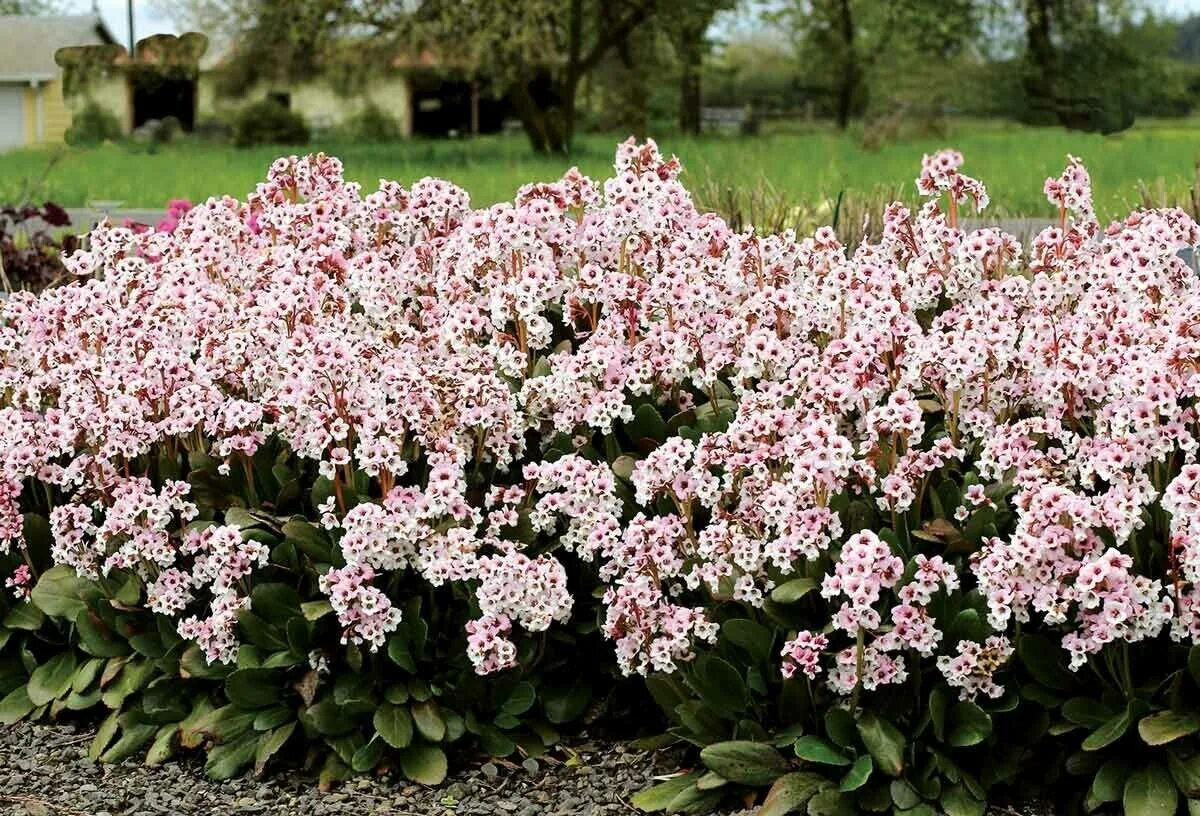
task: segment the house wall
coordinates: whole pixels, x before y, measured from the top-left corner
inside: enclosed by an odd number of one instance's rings
[[[36,92],[32,87],[26,86],[23,94],[22,111],[22,116],[24,132],[24,140],[26,145],[33,145],[38,143],[36,113]]]
[[[323,80],[304,82],[257,83],[236,97],[230,97],[219,92],[217,79],[212,73],[200,75],[197,88],[197,119],[227,119],[243,106],[263,99],[272,93],[288,93],[291,109],[301,114],[313,129],[319,131],[339,127],[361,113],[371,104],[396,120],[405,136],[410,136],[412,131],[411,93],[408,79],[401,75],[388,76],[370,81],[362,90],[349,94],[339,91]]]
[[[133,117],[132,93],[127,79],[123,72],[114,72],[110,74],[102,74],[90,78],[85,87],[65,100],[64,105],[69,124],[70,115],[93,103],[115,116],[124,134],[132,132]],[[61,80],[55,82],[58,86],[58,96],[62,97]]]
[[[71,123],[71,111],[63,95],[62,78],[27,86],[24,91],[23,108],[23,121],[26,144],[32,145],[42,143],[59,143],[63,141],[65,134]]]

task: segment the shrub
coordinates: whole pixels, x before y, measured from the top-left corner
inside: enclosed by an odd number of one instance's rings
[[[90,100],[81,110],[73,113],[71,123],[64,137],[68,144],[78,146],[94,145],[109,141],[119,140],[123,136],[120,124],[115,115]]]
[[[310,136],[308,127],[303,117],[274,99],[266,99],[247,105],[238,112],[234,120],[234,143],[240,147],[268,144],[291,145],[303,145],[309,141]]]
[[[369,104],[359,113],[347,121],[343,128],[347,136],[352,139],[369,142],[388,142],[401,138],[403,134],[400,124],[396,118],[386,113],[374,104]]]
[[[541,751],[562,725],[631,703],[612,673],[640,677],[672,722],[666,738],[698,745],[703,769],[642,792],[642,809],[696,812],[766,794],[763,812],[980,814],[994,793],[1047,786],[1092,808],[1166,814],[1197,791],[1200,651],[1192,645],[1200,499],[1194,405],[1200,367],[1200,282],[1176,253],[1200,240],[1200,228],[1180,210],[1141,210],[1104,230],[1094,219],[1088,174],[1076,160],[1044,189],[1060,217],[1028,250],[997,229],[962,230],[959,215],[988,198],[951,150],[926,157],[917,186],[929,201],[918,211],[888,206],[881,236],[848,251],[827,227],[807,238],[739,232],[693,207],[675,161],[631,141],[618,150],[615,177],[600,185],[571,170],[560,182],[522,187],[513,204],[471,211],[465,192],[434,178],[361,195],[326,155],[280,159],[246,203],[217,198],[181,213],[170,234],[102,227],[66,262],[80,283],[13,299],[4,307],[0,523],[14,598],[1,618],[0,721],[107,708],[92,754],[106,760],[208,746],[207,769],[221,778],[304,746],[326,782],[382,767],[431,784],[445,775],[448,745],[500,754]]]

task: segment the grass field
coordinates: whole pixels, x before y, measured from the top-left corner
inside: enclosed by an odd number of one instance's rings
[[[998,214],[1037,216],[1050,213],[1040,190],[1045,176],[1060,172],[1068,152],[1082,157],[1091,171],[1101,215],[1115,216],[1139,201],[1139,181],[1164,188],[1170,198],[1186,199],[1196,178],[1196,165],[1200,155],[1200,121],[1149,122],[1112,137],[998,123],[954,123],[945,136],[901,139],[875,152],[862,149],[860,136],[825,130],[772,133],[756,137],[662,137],[660,146],[683,159],[686,183],[704,199],[718,188],[767,186],[794,202],[816,202],[844,191],[867,192],[883,187],[911,196],[921,154],[950,145],[966,154],[965,171],[986,181]],[[261,179],[272,158],[296,148],[263,147],[243,150],[203,142],[187,142],[153,151],[133,144],[111,144],[93,148],[45,148],[0,154],[0,204],[22,200],[54,200],[66,206],[84,206],[92,200],[115,200],[127,207],[158,207],[174,196],[199,200],[214,194],[244,195]],[[522,136],[501,136],[462,141],[420,141],[380,144],[317,140],[308,147],[341,156],[349,176],[371,189],[380,177],[408,183],[427,174],[447,178],[466,188],[478,206],[510,198],[520,183],[553,179],[574,163],[589,174],[602,178],[610,166],[617,136],[581,136],[571,157],[533,156]]]

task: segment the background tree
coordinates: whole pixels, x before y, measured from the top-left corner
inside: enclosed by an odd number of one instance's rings
[[[700,134],[703,99],[702,90],[703,61],[710,48],[709,33],[717,14],[736,7],[736,0],[694,0],[680,3],[673,13],[661,22],[670,39],[679,65],[679,128],[683,133]]]

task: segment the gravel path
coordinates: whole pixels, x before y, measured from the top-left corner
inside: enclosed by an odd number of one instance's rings
[[[116,766],[95,763],[85,757],[93,732],[70,725],[18,725],[0,728],[0,816],[124,816],[270,814],[293,816],[585,816],[613,816],[637,813],[628,800],[656,775],[674,771],[670,756],[639,753],[620,745],[576,744],[537,761],[527,760],[525,765],[491,763],[458,771],[440,788],[430,789],[389,779],[354,778],[325,794],[319,791],[313,778],[295,772],[275,773],[260,781],[249,776],[220,783],[205,780],[200,762],[184,759],[151,769],[132,761]]]
[[[315,778],[298,772],[275,773],[260,781],[249,776],[221,783],[206,779],[195,756],[150,769],[134,761],[115,766],[96,763],[85,756],[94,730],[69,724],[49,726],[23,723],[0,728],[0,816],[239,816],[251,814],[289,816],[630,816],[639,813],[628,801],[656,775],[674,773],[681,757],[677,752],[642,753],[618,744],[576,743],[538,761],[526,760],[525,765],[497,762],[461,769],[437,790],[399,782],[392,778],[355,777],[327,793],[318,790]],[[988,816],[1054,816],[1045,806],[993,807]],[[750,816],[750,810],[726,816]]]

